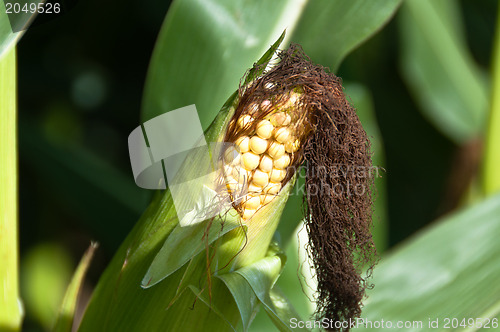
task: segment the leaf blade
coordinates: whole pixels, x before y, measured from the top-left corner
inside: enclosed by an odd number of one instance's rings
[[[466,318],[471,317],[479,317],[488,312],[493,317],[499,313],[498,299],[500,295],[500,285],[496,282],[500,277],[500,244],[496,236],[500,230],[500,195],[496,195],[487,200],[446,218],[419,234],[383,260],[375,269],[373,282],[376,286],[368,295],[362,316],[370,320],[378,320],[382,317],[386,320],[397,321],[397,320],[408,321],[418,320],[427,322],[428,318],[441,320],[446,317]]]
[[[292,40],[302,45],[304,49],[313,61],[329,66],[332,71],[336,71],[340,64],[347,54],[357,47],[374,34],[394,15],[402,0],[388,0],[383,2],[356,0],[339,0],[333,1],[321,0],[309,2],[301,19]]]
[[[458,4],[453,1],[417,1],[411,0],[406,2],[401,11],[400,23],[403,48],[400,66],[405,80],[420,106],[423,115],[443,133],[455,142],[460,144],[480,134],[486,121],[487,102],[487,84],[485,76],[474,62],[470,53],[466,48],[458,13]]]
[[[80,262],[66,291],[56,322],[53,329],[54,332],[71,332],[73,324],[74,318],[79,292],[84,281],[85,276],[98,245],[97,243],[92,243],[85,253]]]
[[[241,0],[207,1],[186,0],[173,2],[159,36],[148,73],[143,100],[141,117],[145,121],[165,112],[188,105],[196,104],[203,128],[207,127],[226,99],[240,83],[240,79],[253,62],[265,52],[271,44],[276,41],[284,29],[293,30],[301,13],[305,0],[279,0],[271,2],[257,2],[251,3]]]

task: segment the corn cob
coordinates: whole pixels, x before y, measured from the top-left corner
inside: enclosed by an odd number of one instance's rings
[[[240,214],[243,220],[249,220],[262,207],[271,202],[279,193],[281,189],[293,175],[295,168],[300,162],[300,153],[301,143],[307,135],[309,126],[307,118],[301,116],[300,107],[301,93],[298,89],[285,94],[271,96],[263,100],[258,100],[245,104],[235,112],[235,117],[230,121],[225,141],[235,143],[225,150],[223,161],[223,180],[235,208]],[[268,87],[273,85],[267,82]]]
[[[342,321],[359,316],[369,274],[363,278],[361,267],[372,266],[376,252],[370,232],[372,204],[371,189],[373,178],[349,172],[340,177],[335,176],[336,167],[347,167],[366,170],[371,166],[370,143],[355,111],[345,97],[340,79],[334,75],[326,72],[323,67],[312,64],[297,45],[281,53],[279,63],[269,71],[239,90],[239,101],[226,131],[224,142],[235,143],[233,147],[226,149],[221,157],[221,185],[248,228],[248,233],[255,232],[254,228],[265,228],[265,217],[258,214],[259,209],[276,199],[284,185],[293,177],[302,161],[306,161],[304,204],[305,208],[304,221],[309,236],[308,251],[315,268],[318,283],[317,296],[317,321],[325,318]],[[362,194],[351,194],[348,188],[362,188]],[[252,240],[249,236],[249,247]]]

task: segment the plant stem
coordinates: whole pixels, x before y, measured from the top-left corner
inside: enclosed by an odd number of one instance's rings
[[[16,79],[16,56],[15,47],[0,60],[0,263],[0,331],[19,331],[23,315],[19,299],[18,270],[18,231],[17,227],[18,213],[17,201],[18,197],[17,188],[17,158]]]
[[[490,195],[500,190],[500,112],[500,94],[498,92],[500,88],[500,15],[500,6],[497,18],[497,25],[494,43],[494,50],[492,68],[493,66],[493,78],[490,116],[488,124],[488,130],[486,138],[483,174],[483,189],[486,196]]]

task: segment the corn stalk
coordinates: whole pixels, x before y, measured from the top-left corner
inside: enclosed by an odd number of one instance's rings
[[[0,331],[19,331],[23,315],[19,296],[18,273],[18,207],[17,202],[18,198],[17,185],[17,136],[16,101],[16,54],[14,47],[0,60],[0,260],[1,264],[0,271]]]

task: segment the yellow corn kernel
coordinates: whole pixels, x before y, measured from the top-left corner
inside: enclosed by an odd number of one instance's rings
[[[264,188],[263,192],[267,194],[275,195],[278,193],[281,188],[281,183],[268,182],[270,183]]]
[[[250,183],[248,187],[248,192],[251,193],[259,193],[263,191],[263,188],[254,184],[255,183]]]
[[[242,155],[241,163],[244,168],[249,171],[251,171],[258,167],[258,166],[260,162],[260,156],[257,155],[251,152],[247,152]]]
[[[244,209],[256,210],[259,208],[261,204],[261,200],[259,196],[258,195],[256,196],[248,194],[244,199],[243,205]]]
[[[259,166],[259,168],[263,171],[268,173],[272,171],[273,167],[273,159],[269,156],[266,154],[262,156]]]
[[[286,144],[290,138],[290,131],[285,127],[279,127],[281,128],[276,128],[275,131],[274,136],[277,142]]]
[[[286,113],[284,112],[276,112],[278,113],[274,113],[270,118],[270,123],[274,126],[279,127],[277,126],[282,126],[286,120]]]
[[[270,174],[270,181],[272,182],[279,183],[285,178],[287,173],[285,170],[281,169],[273,169]]]
[[[267,150],[268,146],[268,142],[267,140],[257,136],[253,136],[250,140],[250,148],[254,153],[259,155],[263,153]]]
[[[260,197],[260,201],[262,205],[268,204],[270,202],[276,197],[275,195],[267,194],[261,194]]]
[[[269,145],[267,152],[272,158],[277,159],[282,156],[285,152],[285,148],[284,145],[274,141]]]
[[[300,147],[300,143],[298,139],[294,140],[289,140],[285,145],[285,151],[289,153],[293,153],[297,151],[298,151],[299,147]]]
[[[252,183],[256,185],[256,186],[265,187],[269,182],[269,175],[266,173],[258,169],[254,171],[252,178]]]
[[[242,218],[245,219],[250,219],[256,212],[256,210],[254,209],[244,209],[243,211]]]
[[[244,153],[249,151],[250,149],[250,141],[249,137],[245,136],[242,136],[237,139],[236,138],[235,144],[239,147],[240,151],[240,153]]]
[[[274,161],[274,167],[277,169],[284,169],[289,166],[290,162],[290,158],[288,154],[283,154],[282,156],[275,160]]]
[[[262,138],[267,139],[271,137],[274,129],[274,127],[269,120],[263,120],[258,123],[256,130],[257,135],[261,137]]]

